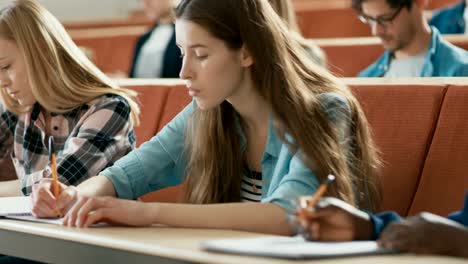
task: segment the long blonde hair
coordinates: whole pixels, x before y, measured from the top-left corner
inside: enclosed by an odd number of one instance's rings
[[[323,68],[315,64],[297,42],[291,36],[290,32],[266,0],[182,0],[176,10],[176,18],[191,21],[201,26],[214,36],[224,41],[229,48],[237,50],[245,46],[254,60],[251,70],[254,86],[257,91],[270,106],[277,125],[277,133],[290,147],[293,152],[299,149],[303,154],[303,161],[317,176],[321,182],[330,173],[337,175],[337,180],[328,190],[328,194],[364,209],[377,210],[381,201],[379,180],[377,176],[380,162],[368,123],[357,100],[345,85]],[[225,102],[213,109],[206,110],[196,109],[188,127],[187,146],[188,164],[186,173],[188,178],[186,200],[192,203],[234,202],[240,200],[240,178],[243,158],[236,126],[237,113],[229,103]],[[350,111],[347,115],[350,128],[348,148],[341,146],[341,130],[331,119],[322,106],[321,94],[329,92],[336,93],[347,99]],[[285,141],[286,135],[290,135],[296,142]]]
[[[109,78],[96,67],[74,43],[61,24],[54,16],[34,0],[17,0],[12,2],[0,11],[0,37],[14,42],[22,55],[26,65],[26,71],[29,78],[29,84],[34,97],[41,106],[50,112],[63,113],[74,109],[104,94],[115,94],[124,97],[131,107],[133,124],[138,125],[139,121],[138,115],[140,111],[138,105],[132,98],[137,94],[133,91],[117,87]],[[6,106],[9,110],[18,114],[29,112],[31,107],[20,106],[18,102],[7,94],[5,89],[1,89],[1,94]]]

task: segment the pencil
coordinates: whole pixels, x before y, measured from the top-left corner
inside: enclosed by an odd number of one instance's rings
[[[52,175],[52,191],[55,198],[56,198],[60,195],[60,191],[58,181],[57,164],[56,159],[56,155],[54,147],[54,140],[53,136],[49,136],[49,157],[51,165]],[[61,212],[57,209],[56,210],[57,214],[61,217]]]
[[[328,185],[335,180],[335,176],[331,174],[328,174],[326,181],[321,184],[316,192],[312,197],[307,200],[306,199],[305,207],[301,206],[301,210],[298,213],[298,217],[300,220],[304,220],[305,216],[306,210],[311,208],[314,207],[319,200],[326,192]]]

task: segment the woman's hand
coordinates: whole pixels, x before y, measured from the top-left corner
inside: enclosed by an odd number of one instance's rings
[[[74,205],[68,212],[64,219],[63,224],[69,226],[84,227],[88,227],[96,223],[103,222],[120,225],[133,226],[148,226],[154,223],[153,215],[154,215],[156,209],[153,204],[150,204],[137,201],[125,200],[112,197],[80,197]]]
[[[361,211],[347,203],[338,199],[330,197],[320,199],[314,209],[306,212],[305,227],[309,233],[308,236],[313,240],[336,241],[341,241],[358,240],[362,239],[366,240],[371,238],[372,230],[373,226],[369,216],[364,212]]]
[[[34,217],[39,218],[56,218],[61,216],[67,213],[76,200],[78,196],[78,192],[74,186],[69,187],[59,182],[59,186],[60,194],[58,197],[54,197],[52,190],[52,179],[44,179],[38,184],[33,185],[33,192],[31,193],[31,197],[33,206],[31,211]]]
[[[429,213],[423,213],[417,216],[409,218],[400,222],[393,223],[386,228],[381,235],[378,242],[381,247],[400,251],[421,254],[435,254],[468,257],[468,248],[465,246],[468,245],[468,229],[448,219]]]

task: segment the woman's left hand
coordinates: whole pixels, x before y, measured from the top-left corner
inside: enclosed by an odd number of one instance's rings
[[[63,225],[81,227],[88,227],[96,223],[103,222],[119,225],[134,226],[148,226],[153,224],[152,211],[155,208],[151,208],[150,204],[142,202],[129,200],[125,200],[112,197],[80,197],[74,205],[68,212],[64,218]]]

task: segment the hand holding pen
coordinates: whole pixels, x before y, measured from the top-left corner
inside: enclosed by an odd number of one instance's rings
[[[60,191],[58,179],[57,166],[56,155],[54,145],[54,140],[53,136],[49,136],[49,158],[51,166],[52,174],[52,192],[55,198],[57,199],[60,195]],[[58,208],[55,208],[57,215],[61,218],[62,214]]]
[[[310,197],[300,197],[299,202],[299,209],[297,213],[297,220],[301,226],[300,230],[300,234],[307,239],[311,240],[334,241],[367,240],[371,239],[373,225],[368,214],[341,200],[333,197],[327,197],[321,198],[325,193],[328,185],[336,179],[333,175],[329,175],[324,183],[321,184],[314,196]]]
[[[329,174],[324,182],[320,185],[318,189],[314,195],[310,197],[304,196],[306,197],[300,197],[299,200],[299,208],[297,218],[301,221],[305,220],[307,211],[308,211],[312,210],[322,196],[326,193],[328,185],[335,180],[335,176],[331,174]]]

